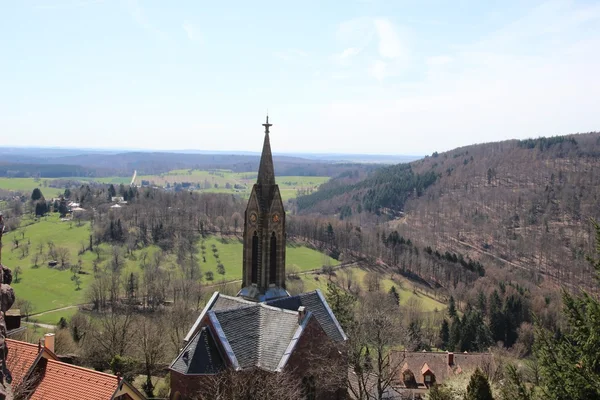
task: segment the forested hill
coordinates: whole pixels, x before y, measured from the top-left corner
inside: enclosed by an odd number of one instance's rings
[[[415,173],[410,164],[400,164],[393,166],[381,168],[361,180],[359,171],[348,171],[320,187],[318,191],[310,195],[302,196],[297,199],[298,211],[302,212],[307,210],[316,211],[327,214],[340,213],[341,218],[349,216],[354,212],[362,213],[362,210],[379,214],[383,210],[401,210],[406,200],[412,196],[418,197],[423,194],[424,190],[436,181],[438,175],[433,171],[426,171],[422,173]]]
[[[315,212],[334,213],[345,219],[360,218],[364,222],[366,213],[388,214],[395,221],[389,222],[404,235],[424,245],[430,244],[443,249],[469,251],[473,257],[484,254],[493,256],[502,264],[537,272],[558,281],[576,284],[584,284],[589,276],[589,266],[584,257],[593,251],[591,218],[600,219],[600,132],[524,140],[514,140],[468,146],[443,153],[437,153],[414,162],[382,169],[365,178],[351,179],[347,176],[332,180],[315,194],[297,199],[298,212],[306,214]]]

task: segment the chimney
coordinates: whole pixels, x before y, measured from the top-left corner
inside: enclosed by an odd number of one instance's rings
[[[306,315],[306,311],[304,306],[300,306],[298,309],[298,323],[301,325]]]
[[[448,352],[447,357],[448,355],[448,365],[450,366],[454,365],[454,353],[452,352]]]
[[[54,352],[55,346],[55,334],[53,333],[48,333],[44,335],[44,347],[52,352]]]

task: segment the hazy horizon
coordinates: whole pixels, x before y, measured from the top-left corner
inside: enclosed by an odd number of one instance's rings
[[[121,149],[156,151],[259,152],[262,144],[262,124],[268,109],[273,124],[271,140],[275,154],[425,155],[477,143],[600,130],[595,103],[600,93],[600,53],[600,4],[590,1],[509,1],[494,5],[475,1],[450,2],[430,1],[412,3],[377,0],[287,3],[270,1],[251,3],[178,2],[176,7],[159,1],[113,0],[35,0],[0,4],[0,46],[3,58],[0,69],[0,128],[3,146],[69,147],[106,150]]]

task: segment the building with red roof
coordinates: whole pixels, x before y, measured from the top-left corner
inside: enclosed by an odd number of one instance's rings
[[[145,400],[144,396],[129,383],[117,376],[77,366],[60,361],[53,351],[54,347],[54,334],[47,334],[44,339],[44,345],[37,345],[11,339],[7,339],[9,351],[7,359],[7,366],[12,375],[11,391],[13,396],[21,395],[30,400],[64,400],[68,399],[87,400]]]

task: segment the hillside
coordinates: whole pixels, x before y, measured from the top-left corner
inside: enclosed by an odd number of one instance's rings
[[[593,228],[588,219],[600,217],[598,198],[600,193],[600,132],[519,141],[515,140],[469,146],[430,156],[415,162],[381,169],[362,179],[349,180],[345,177],[332,179],[317,192],[296,200],[299,214],[324,213],[337,213],[340,219],[360,215],[363,222],[366,214],[386,214],[392,227],[423,246],[430,245],[441,250],[461,251],[474,258],[491,257],[500,266],[525,269],[561,282],[582,285],[588,281],[590,270],[584,256],[593,250]]]

